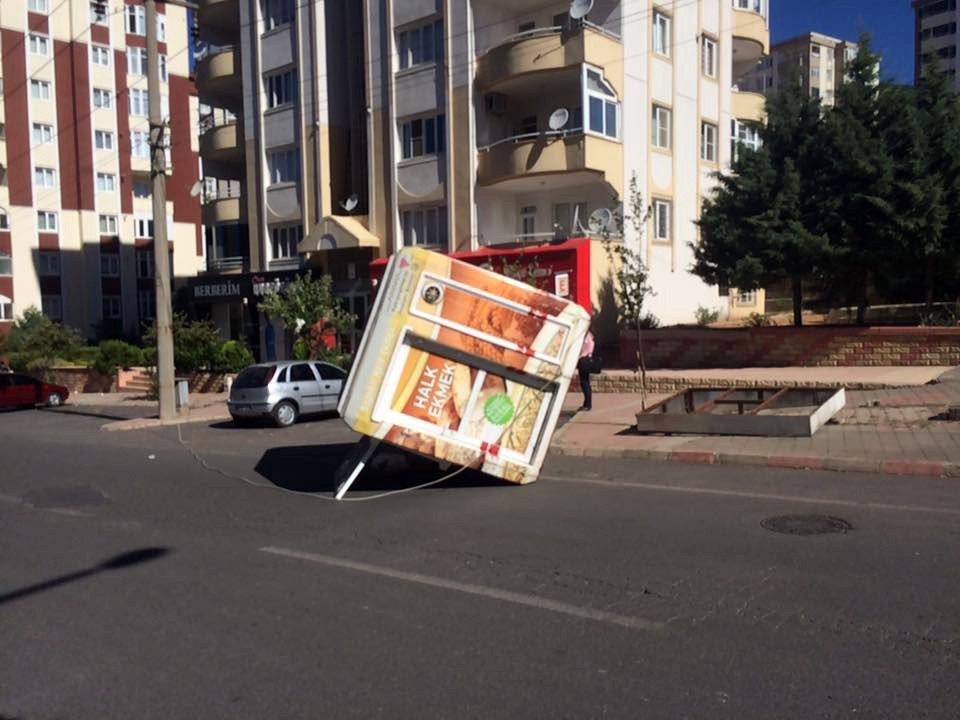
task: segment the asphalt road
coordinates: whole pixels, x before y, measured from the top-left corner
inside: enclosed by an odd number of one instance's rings
[[[0,414],[0,719],[139,718],[951,718],[960,718],[960,481],[552,457],[538,483],[516,488],[465,472],[436,487],[360,502],[328,502],[332,470],[356,439],[337,419],[314,421],[289,430],[193,426],[111,434],[100,430],[110,410],[69,408]],[[435,468],[386,454],[356,484],[355,498],[403,488],[441,476]],[[802,536],[770,532],[760,522],[789,513],[837,517],[853,525],[850,532]]]

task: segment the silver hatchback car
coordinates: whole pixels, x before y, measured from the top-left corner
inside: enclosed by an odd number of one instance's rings
[[[329,363],[318,361],[285,361],[253,365],[243,370],[233,382],[228,401],[228,409],[234,421],[240,424],[247,420],[270,416],[279,427],[288,427],[294,424],[300,415],[306,414],[335,411],[342,388],[347,375],[345,371]]]

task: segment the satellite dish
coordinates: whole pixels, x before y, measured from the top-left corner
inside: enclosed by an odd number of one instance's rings
[[[591,10],[593,6],[593,0],[572,0],[569,11],[569,17],[573,20],[583,20]]]
[[[609,229],[614,219],[613,214],[608,208],[599,208],[590,214],[588,224],[591,233],[599,234]]]
[[[564,108],[559,108],[550,115],[548,122],[549,128],[554,131],[558,131],[565,127],[569,120],[569,111]]]
[[[341,207],[348,213],[352,212],[358,205],[359,201],[357,194],[351,194],[347,199],[340,203]]]
[[[202,181],[198,181],[190,188],[190,197],[197,197],[200,195],[203,186]]]

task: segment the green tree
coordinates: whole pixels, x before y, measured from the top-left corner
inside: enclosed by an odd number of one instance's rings
[[[820,163],[816,196],[831,245],[830,261],[822,266],[822,274],[830,297],[857,305],[857,324],[864,324],[869,301],[868,290],[878,271],[891,267],[894,255],[894,235],[901,227],[897,214],[896,191],[896,165],[887,145],[890,138],[889,115],[883,112],[883,91],[878,77],[879,57],[872,51],[869,36],[865,32],[860,38],[857,56],[852,60],[846,80],[836,91],[836,107],[826,115],[820,148]]]
[[[218,354],[221,344],[219,333],[214,323],[208,320],[190,320],[182,313],[174,313],[172,325],[174,348],[174,361],[177,372],[186,373],[214,369],[218,360]],[[156,322],[149,324],[144,334],[143,341],[146,348],[144,354],[147,362],[152,365],[156,365]]]
[[[766,99],[767,123],[761,132],[762,146],[756,150],[740,146],[729,173],[719,173],[713,195],[705,200],[699,223],[701,234],[700,243],[692,245],[694,259],[693,272],[708,282],[752,291],[788,279],[792,287],[794,325],[802,326],[803,281],[812,276],[829,251],[820,223],[814,190],[819,139],[823,124],[819,100],[809,97],[797,76]]]
[[[35,307],[28,307],[12,326],[6,338],[0,339],[0,351],[14,355],[18,355],[17,364],[25,367],[28,363],[36,367],[51,367],[57,359],[69,359],[83,344],[83,340],[79,332],[72,327],[53,321]]]
[[[268,315],[280,319],[284,325],[309,347],[310,334],[315,333],[318,323],[325,329],[330,328],[336,332],[336,345],[340,348],[342,334],[350,331],[356,323],[356,316],[344,310],[333,296],[331,275],[324,275],[317,279],[313,279],[307,274],[296,278],[280,291],[269,296],[260,303],[260,309]]]

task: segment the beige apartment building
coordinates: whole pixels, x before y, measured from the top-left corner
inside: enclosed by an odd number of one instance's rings
[[[805,90],[813,97],[820,98],[823,105],[832,107],[835,103],[835,93],[846,75],[848,65],[857,54],[857,43],[830,37],[819,33],[811,32],[773,45],[770,55],[762,60],[742,81],[742,88],[757,92],[763,92],[779,88],[792,77],[799,77]]]
[[[958,12],[956,0],[913,0],[912,4],[915,11],[915,80],[919,82],[923,72],[923,68],[937,58],[945,72],[953,78],[955,87],[960,88],[960,83],[957,79],[958,62],[957,57],[958,38],[957,34]]]
[[[144,5],[132,0],[92,3],[85,0],[1,0],[0,5],[0,238],[0,334],[30,305],[91,335],[96,325],[135,334],[155,313],[153,268]],[[197,101],[190,76],[190,38],[185,9],[159,4],[159,26],[163,114],[168,120],[168,232],[175,285],[196,273],[203,263],[199,201],[190,193],[199,183]]]
[[[544,286],[566,291],[610,321],[609,266],[599,236],[609,235],[642,253],[655,291],[647,306],[663,323],[692,322],[698,306],[743,314],[763,307],[756,294],[735,294],[732,300],[689,273],[702,201],[738,144],[757,144],[764,115],[764,96],[744,88],[741,80],[769,53],[768,0],[599,0],[573,3],[538,0],[365,0],[365,17],[370,196],[367,226],[384,257],[404,245],[426,245],[474,259],[480,254],[495,264],[498,252],[540,252]],[[650,210],[638,234],[630,217],[632,183]],[[549,249],[575,237],[587,240],[569,245],[569,256],[551,268]]]

